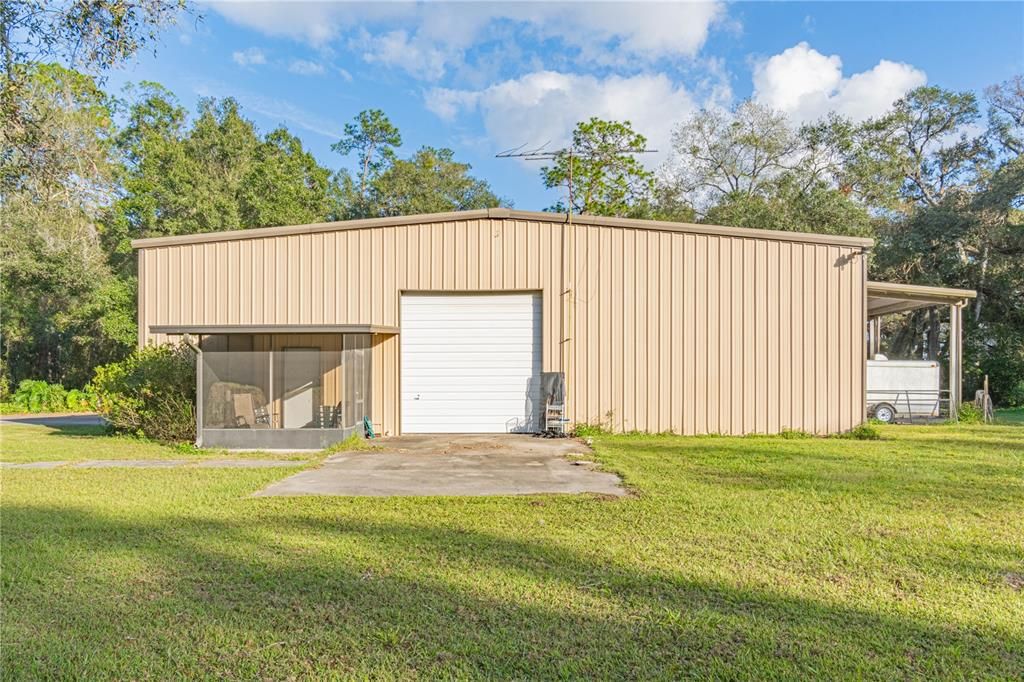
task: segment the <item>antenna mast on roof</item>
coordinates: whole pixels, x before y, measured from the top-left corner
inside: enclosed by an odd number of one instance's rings
[[[561,281],[560,344],[561,369],[568,385],[568,347],[572,340],[568,333],[572,326],[572,312],[574,305],[574,285],[566,279],[570,268],[568,257],[569,252],[568,243],[572,236],[572,219],[574,203],[573,167],[575,158],[596,158],[597,152],[585,152],[574,148],[573,144],[561,149],[547,150],[549,141],[535,148],[525,150],[526,144],[496,154],[496,158],[518,158],[528,161],[554,161],[564,157],[568,159],[567,187],[568,193],[567,219],[563,236],[560,242],[561,258],[560,277]],[[601,150],[599,155],[652,153],[658,150],[642,148],[621,147]],[[568,407],[570,395],[567,391],[564,403]],[[565,409],[563,415],[569,415],[569,410]]]

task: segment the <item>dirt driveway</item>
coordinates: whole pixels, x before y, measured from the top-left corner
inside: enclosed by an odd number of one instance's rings
[[[573,439],[548,439],[525,435],[445,435],[403,436],[381,439],[379,450],[339,453],[328,458],[321,467],[304,471],[269,486],[255,496],[335,495],[344,496],[471,496],[590,492],[617,496],[626,494],[617,475],[596,470],[592,463],[573,464],[565,456],[577,455],[576,459],[587,459],[589,449]]]

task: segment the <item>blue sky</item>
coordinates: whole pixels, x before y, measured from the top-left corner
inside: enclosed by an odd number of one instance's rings
[[[878,114],[905,91],[923,83],[976,91],[1024,71],[1024,3],[936,2],[886,3],[801,2],[679,3],[423,3],[261,2],[202,3],[199,22],[189,16],[163,35],[155,56],[147,53],[109,77],[108,86],[116,89],[128,81],[155,80],[170,88],[192,110],[199,96],[234,96],[263,132],[283,123],[326,165],[334,169],[350,163],[329,150],[347,122],[362,109],[382,108],[402,131],[405,155],[424,145],[447,146],[518,208],[541,209],[558,198],[541,187],[538,165],[493,158],[496,152],[514,145],[564,142],[575,121],[591,116],[631,120],[661,153],[644,158],[653,168],[669,161],[671,128],[703,106],[727,106],[748,96],[786,111],[795,121],[810,120],[833,110],[857,119]]]

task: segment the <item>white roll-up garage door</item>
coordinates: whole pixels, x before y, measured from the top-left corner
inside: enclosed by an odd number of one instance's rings
[[[540,412],[539,399],[541,363],[541,299],[537,294],[500,294],[444,295],[406,294],[401,297],[401,352],[402,432],[407,433],[497,433],[513,431],[536,431]]]

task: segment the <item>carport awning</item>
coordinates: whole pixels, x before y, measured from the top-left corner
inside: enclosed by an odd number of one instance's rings
[[[916,285],[876,282],[868,281],[867,286],[868,301],[867,305],[869,318],[887,314],[904,312],[937,305],[955,305],[976,297],[976,292],[972,290]]]

